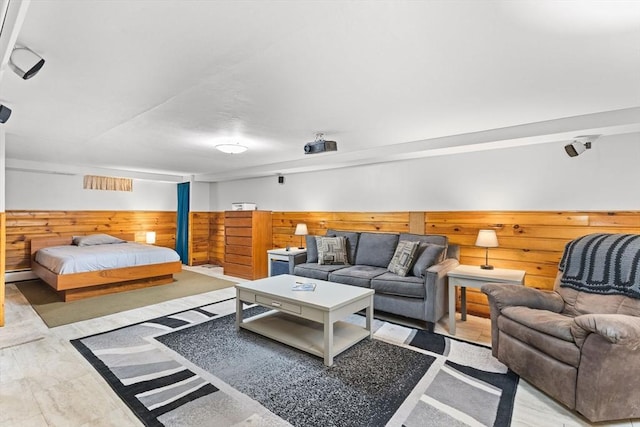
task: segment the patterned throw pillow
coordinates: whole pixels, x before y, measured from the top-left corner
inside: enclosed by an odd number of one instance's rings
[[[394,254],[388,266],[388,271],[389,271],[403,277],[407,274],[412,265],[415,253],[420,242],[400,241],[397,246]]]
[[[347,251],[346,246],[346,239],[342,236],[332,237],[316,236],[316,240],[318,253],[318,264],[325,265],[348,265]]]

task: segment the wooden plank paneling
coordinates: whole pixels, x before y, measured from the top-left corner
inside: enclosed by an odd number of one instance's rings
[[[0,212],[0,327],[4,326],[5,322],[5,285],[6,253],[6,216],[5,212]]]
[[[209,263],[219,265],[223,265],[224,261],[224,246],[225,242],[224,229],[224,212],[209,212]]]
[[[461,264],[479,265],[484,263],[485,250],[475,246],[475,240],[479,229],[494,229],[498,237],[499,247],[489,249],[489,262],[496,267],[526,270],[525,286],[551,290],[557,273],[557,266],[565,246],[570,240],[591,233],[633,233],[640,234],[640,212],[565,212],[531,211],[505,212],[465,211],[463,212],[426,212],[425,228],[429,234],[442,234],[449,237],[450,242],[461,245]],[[468,305],[468,311],[473,314],[487,316],[489,312],[485,296],[481,293],[474,293],[470,290],[468,294],[474,297]]]
[[[147,231],[156,231],[156,245],[175,248],[176,219],[176,212],[158,211],[19,211],[15,210],[6,212],[6,249],[5,261],[7,271],[12,271],[30,268],[29,242],[31,238],[36,237],[99,233],[134,233],[136,241],[145,242]]]
[[[190,252],[190,265],[198,265],[207,264],[209,261],[210,229],[210,214],[207,212],[190,212],[190,232],[189,236]]]

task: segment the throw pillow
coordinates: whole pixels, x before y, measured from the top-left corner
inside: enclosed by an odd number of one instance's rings
[[[397,246],[393,256],[388,266],[388,271],[389,271],[403,277],[405,276],[411,267],[415,253],[419,245],[419,242],[407,241],[400,241]]]
[[[429,267],[442,261],[444,257],[445,247],[440,245],[421,243],[416,251],[415,262],[412,269],[412,274],[417,277],[425,277],[425,272]]]
[[[306,235],[305,237],[307,253],[307,258],[306,263],[318,263],[318,253],[316,240],[316,236],[312,235]]]
[[[72,243],[77,246],[88,246],[109,244],[118,243],[125,243],[125,241],[121,239],[105,234],[92,234],[94,235],[82,236],[77,236],[73,237]]]
[[[344,236],[328,237],[316,236],[316,241],[318,252],[318,264],[323,265],[348,265],[348,260],[346,246],[346,240]]]

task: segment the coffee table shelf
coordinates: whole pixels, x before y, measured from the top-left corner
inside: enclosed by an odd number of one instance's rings
[[[324,359],[324,328],[323,324],[307,320],[274,310],[244,320],[241,327]],[[370,332],[359,326],[343,321],[333,323],[333,357],[341,353],[363,339],[369,336]]]

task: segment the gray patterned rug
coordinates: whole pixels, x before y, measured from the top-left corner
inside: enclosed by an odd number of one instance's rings
[[[76,347],[145,425],[230,426],[416,426],[509,425],[518,378],[492,357],[488,348],[378,320],[374,320],[375,340],[364,340],[335,358],[333,368],[324,367],[321,359],[244,330],[236,331],[234,325],[235,298],[72,341]],[[355,314],[348,321],[362,324],[365,319]],[[260,306],[247,309],[255,312],[263,310]]]

